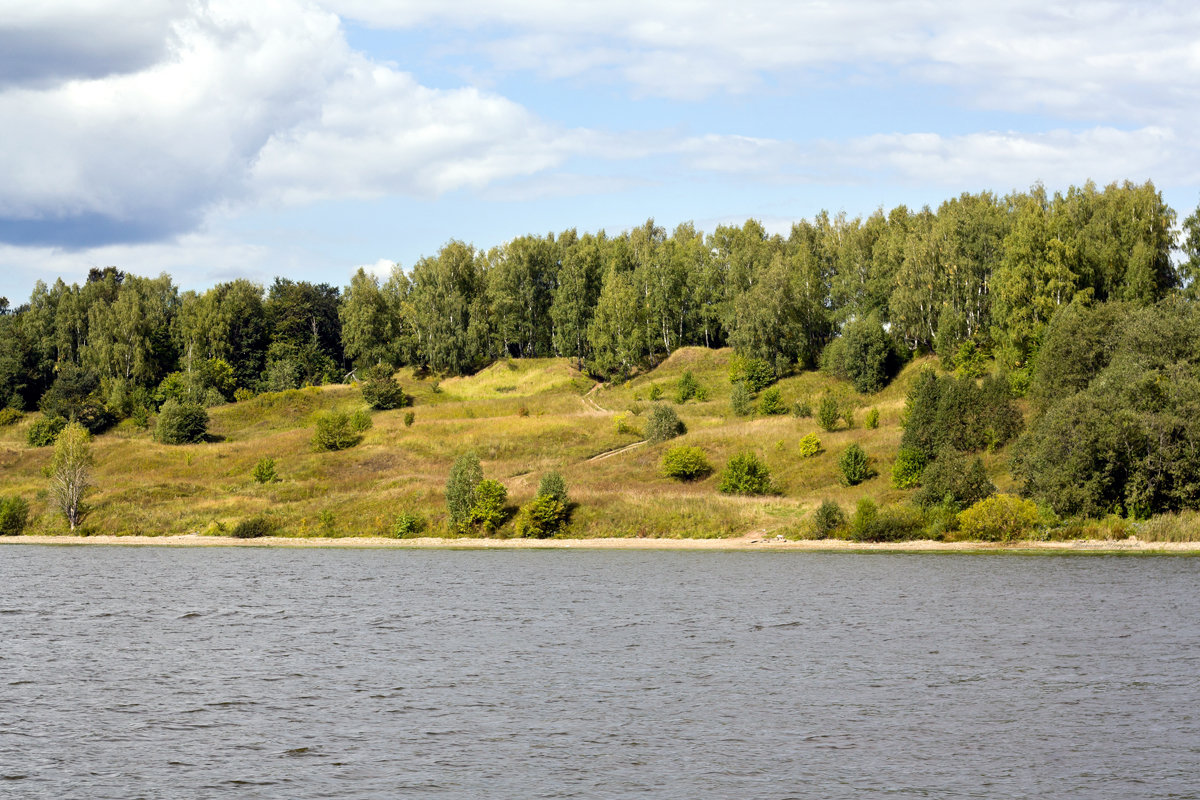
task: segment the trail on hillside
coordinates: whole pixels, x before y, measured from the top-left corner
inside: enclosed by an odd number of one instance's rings
[[[592,396],[604,384],[597,382],[591,389],[580,398],[586,408],[592,413],[606,414],[610,412],[599,405]]]
[[[638,447],[647,444],[647,441],[643,440],[613,450],[607,451],[586,459],[588,463],[602,460],[620,454]]]

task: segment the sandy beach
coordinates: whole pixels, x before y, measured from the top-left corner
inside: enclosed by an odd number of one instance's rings
[[[889,543],[862,543],[839,540],[793,541],[753,536],[723,539],[614,538],[560,539],[421,538],[399,539],[376,537],[325,538],[321,537],[266,537],[249,539],[191,534],[167,536],[0,536],[0,544],[24,544],[78,546],[98,545],[184,547],[274,547],[329,548],[486,549],[592,549],[840,552],[847,551],[874,552],[1038,552],[1184,554],[1200,553],[1200,542],[1145,542],[1135,539],[1113,540],[1029,541],[1000,543],[980,542],[942,542],[923,540]]]

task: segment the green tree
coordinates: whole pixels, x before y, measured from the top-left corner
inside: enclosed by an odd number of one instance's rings
[[[864,450],[856,443],[850,443],[839,457],[838,464],[843,484],[849,486],[854,486],[868,479],[871,475],[870,461]]]
[[[50,495],[55,505],[67,519],[71,532],[75,532],[84,513],[83,498],[90,487],[93,458],[90,447],[90,434],[80,423],[72,422],[66,426],[56,439],[54,453],[50,468]]]
[[[730,458],[719,477],[718,490],[726,494],[755,495],[771,494],[777,491],[771,479],[769,467],[751,451],[744,451]]]
[[[471,510],[474,500],[475,487],[484,480],[482,470],[478,457],[472,451],[458,456],[451,468],[446,487],[446,500],[451,526],[461,532],[470,524]]]

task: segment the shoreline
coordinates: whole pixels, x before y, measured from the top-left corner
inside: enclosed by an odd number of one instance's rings
[[[250,539],[186,534],[161,536],[115,535],[76,536],[31,535],[0,536],[0,544],[84,546],[238,547],[344,548],[357,549],[448,549],[471,550],[506,549],[614,549],[637,550],[854,552],[938,552],[949,553],[1004,552],[1011,553],[1057,552],[1107,554],[1200,554],[1200,542],[1144,542],[1133,538],[1122,540],[1090,540],[989,542],[943,542],[924,540],[888,543],[864,543],[841,540],[812,540],[790,541],[750,536],[722,539],[619,538],[565,539],[412,538],[398,539],[379,537],[265,537]]]

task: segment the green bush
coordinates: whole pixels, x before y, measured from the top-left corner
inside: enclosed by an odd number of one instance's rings
[[[404,416],[404,423],[406,427],[411,427],[415,420],[415,413],[411,411],[407,411]]]
[[[1006,379],[989,376],[979,384],[972,378],[939,378],[926,369],[914,382],[907,399],[902,445],[920,450],[931,461],[942,448],[950,447],[966,453],[986,449],[992,450],[1005,444],[1019,432],[1023,424],[1020,412],[1013,403]]]
[[[114,419],[102,398],[100,380],[94,372],[67,363],[60,370],[56,379],[39,401],[39,408],[45,416],[76,420],[91,433],[99,432],[113,423]]]
[[[865,418],[864,423],[867,429],[878,429],[880,415],[877,408],[871,408],[868,412]]]
[[[781,393],[778,387],[773,386],[764,390],[759,398],[758,409],[760,414],[765,415],[778,415],[787,413],[787,408],[783,402],[781,397]]]
[[[19,409],[8,407],[0,409],[0,427],[4,427],[12,425],[19,421],[23,417],[23,413]]]
[[[352,429],[358,433],[363,433],[373,427],[373,421],[368,411],[364,409],[358,409],[350,416],[350,424]]]
[[[629,414],[625,412],[621,412],[614,416],[614,426],[615,432],[619,435],[639,435],[639,433],[629,420]]]
[[[652,384],[649,389],[648,394],[648,399],[651,401],[656,401],[662,398],[663,392],[661,387],[657,384]]]
[[[567,514],[566,504],[552,495],[538,495],[519,510],[515,522],[517,536],[531,538],[547,538],[556,534],[566,522]]]
[[[275,521],[263,514],[240,520],[231,532],[230,536],[243,539],[256,538],[273,535],[277,527]]]
[[[155,439],[162,443],[176,445],[203,442],[208,432],[209,417],[204,407],[197,403],[182,403],[172,398],[166,401],[160,410],[154,433]]]
[[[750,416],[754,410],[751,393],[747,385],[744,381],[740,381],[733,384],[730,397],[731,407],[734,414],[738,416]]]
[[[650,443],[659,443],[676,437],[686,432],[686,428],[674,410],[668,406],[660,404],[652,407],[645,428],[645,436]]]
[[[885,331],[878,318],[870,316],[849,322],[841,336],[829,344],[822,353],[821,362],[822,370],[851,382],[859,393],[873,393],[883,388],[898,371],[902,363],[901,350],[895,339]]]
[[[997,494],[974,503],[958,515],[960,530],[968,538],[989,541],[1012,541],[1034,531],[1039,526],[1040,512],[1034,501],[1005,494]]]
[[[976,457],[969,463],[966,455],[951,448],[944,448],[939,454],[938,458],[925,467],[921,477],[922,487],[912,499],[918,505],[926,507],[943,503],[964,507],[969,506],[995,493],[995,487],[989,479],[980,458]]]
[[[391,410],[400,408],[410,403],[399,383],[395,379],[390,369],[383,367],[375,367],[368,371],[362,385],[362,395],[365,402],[372,408],[378,410]]]
[[[558,471],[552,471],[547,473],[541,478],[536,496],[543,497],[551,497],[566,505],[569,503],[567,487],[563,477]]]
[[[820,440],[815,433],[809,433],[800,439],[799,446],[799,450],[801,457],[808,458],[814,457],[821,452],[821,444]]]
[[[10,497],[0,498],[0,535],[11,536],[21,535],[28,521],[29,506],[27,501],[18,495]]]
[[[836,538],[837,534],[846,526],[847,522],[846,516],[840,505],[830,500],[825,500],[814,513],[813,524],[815,534],[818,539]]]
[[[461,531],[469,526],[475,488],[483,479],[482,469],[478,458],[472,451],[458,456],[451,468],[446,487],[446,500],[451,526]]]
[[[397,516],[393,524],[391,533],[394,538],[412,538],[418,536],[426,528],[426,522],[424,518],[418,514],[410,512],[403,512]]]
[[[920,511],[910,506],[892,506],[881,509],[869,498],[863,498],[859,503],[850,525],[850,535],[855,541],[870,542],[891,542],[908,540],[920,537],[924,530],[924,519]]]
[[[724,493],[746,495],[759,495],[775,493],[776,489],[772,483],[768,467],[754,452],[746,451],[731,457],[719,478],[718,490]]]
[[[343,411],[332,410],[317,414],[312,442],[313,449],[318,452],[343,450],[357,445],[362,439],[361,432],[357,430],[352,416]]]
[[[848,486],[854,486],[868,479],[872,474],[869,457],[858,443],[851,443],[842,453],[839,458],[838,464],[841,475],[841,482]]]
[[[809,418],[813,416],[813,410],[811,404],[807,399],[803,401],[796,401],[792,407],[791,412],[794,417],[801,418]]]
[[[920,450],[910,447],[902,446],[899,450],[891,471],[891,483],[894,488],[903,489],[917,488],[921,483],[921,477],[927,462],[925,455]]]
[[[490,479],[483,479],[475,486],[472,495],[472,502],[468,519],[470,524],[485,532],[493,532],[500,527],[504,520],[504,507],[507,497],[507,489],[497,481]]]
[[[698,447],[681,445],[669,448],[662,458],[660,468],[664,476],[680,480],[689,481],[703,477],[711,472],[711,467],[702,449]]]
[[[836,398],[831,395],[824,395],[820,401],[818,407],[816,417],[819,426],[826,431],[831,431],[835,430],[842,418],[842,411]]]
[[[677,384],[676,390],[675,401],[680,404],[684,403],[692,399],[700,399],[701,388],[691,371],[685,371],[680,378]]]
[[[252,476],[257,483],[264,484],[271,483],[278,480],[275,458],[264,457],[258,461],[252,471]]]
[[[775,382],[777,377],[773,368],[766,360],[758,358],[751,358],[735,357],[732,362],[730,378],[732,383],[745,383],[751,394],[756,393]]]
[[[66,420],[61,417],[50,417],[43,415],[34,421],[26,433],[27,444],[32,447],[44,447],[53,444],[56,437],[66,425]]]
[[[253,399],[256,395],[254,391],[243,387],[240,387],[235,390],[233,398],[235,402],[244,402]]]

